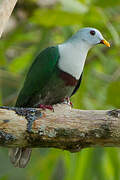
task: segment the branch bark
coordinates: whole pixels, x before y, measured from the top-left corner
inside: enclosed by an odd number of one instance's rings
[[[120,146],[120,110],[85,110],[71,109],[69,105],[62,104],[54,105],[54,111],[31,108],[20,108],[0,107],[0,145],[7,147],[33,147],[31,148],[40,147],[51,147],[63,149],[68,150],[72,152],[77,152],[82,148],[98,146]]]
[[[18,0],[0,0],[0,38],[2,34],[6,24],[7,24],[7,22],[10,16],[17,1]]]

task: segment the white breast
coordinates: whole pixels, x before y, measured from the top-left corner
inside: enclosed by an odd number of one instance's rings
[[[81,74],[83,71],[84,66],[86,57],[87,56],[88,48],[89,47],[85,47],[84,44],[79,44],[65,43],[67,44],[62,44],[58,46],[59,48],[60,57],[58,65],[61,70],[70,74],[78,80],[80,78]]]

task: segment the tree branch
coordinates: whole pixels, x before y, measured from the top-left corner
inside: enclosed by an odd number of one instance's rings
[[[53,147],[68,150],[72,152],[78,152],[81,148],[97,146],[120,146],[120,110],[83,110],[71,109],[69,105],[62,104],[54,105],[54,112],[49,110],[44,110],[32,108],[20,108],[0,107],[0,145],[7,147]]]
[[[0,0],[0,38],[2,34],[6,24],[7,24],[7,22],[10,16],[17,1],[18,0]]]

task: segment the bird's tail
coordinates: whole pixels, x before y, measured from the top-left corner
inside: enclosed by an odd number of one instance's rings
[[[31,154],[32,150],[33,149],[27,148],[13,148],[9,150],[9,156],[12,163],[15,167],[24,168],[25,168],[30,159]]]

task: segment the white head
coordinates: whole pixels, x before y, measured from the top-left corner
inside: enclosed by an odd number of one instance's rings
[[[90,48],[96,45],[101,43],[106,45],[106,46],[110,47],[110,45],[103,37],[99,30],[96,30],[98,29],[87,27],[89,28],[83,28],[79,30],[76,34],[71,37],[68,41],[80,43],[79,42],[81,43],[81,41],[89,47],[87,48]]]
[[[59,62],[59,68],[65,72],[69,73],[70,74],[78,80],[79,79],[81,74],[83,70],[84,65],[87,54],[90,48],[91,48],[96,45],[101,43],[106,45],[106,46],[110,47],[110,44],[104,39],[102,35],[97,29],[93,28],[82,28],[74,35],[64,43],[60,45],[59,46],[60,57]]]

